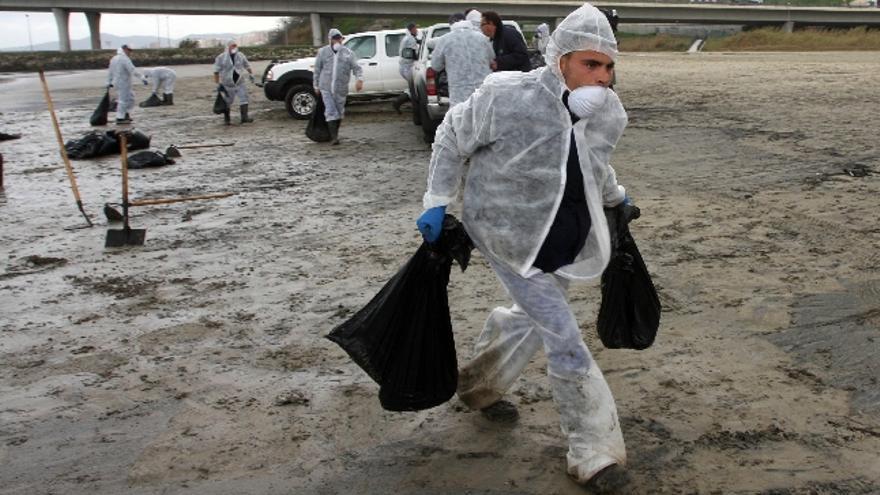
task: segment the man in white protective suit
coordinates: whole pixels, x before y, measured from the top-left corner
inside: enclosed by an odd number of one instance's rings
[[[254,82],[253,72],[246,56],[238,50],[238,44],[234,41],[230,41],[227,45],[227,49],[217,56],[213,67],[214,81],[227,104],[227,108],[224,114],[224,125],[231,125],[230,109],[237,98],[240,106],[241,124],[250,123],[254,121],[249,116],[249,97],[244,75],[247,71],[250,82]]]
[[[133,50],[127,45],[123,45],[117,50],[117,54],[111,59],[108,72],[107,85],[108,88],[115,87],[118,100],[116,122],[118,124],[129,124],[133,121],[129,113],[135,107],[135,98],[132,86],[132,77],[138,77],[145,86],[147,82],[143,76],[135,67],[130,57]]]
[[[152,92],[149,98],[145,101],[140,103],[140,107],[150,107],[168,105],[173,105],[173,96],[176,79],[176,72],[172,69],[165,67],[157,67],[150,69],[144,69],[144,77],[151,85]],[[159,99],[160,89],[162,93],[162,100]]]
[[[407,32],[401,41],[398,52],[399,60],[399,73],[407,82],[408,88],[408,92],[398,96],[393,103],[393,107],[398,114],[402,113],[400,109],[403,104],[411,101],[412,95],[414,95],[414,83],[412,71],[415,60],[418,55],[419,46],[421,42],[420,34],[416,23],[407,23]]]
[[[628,200],[608,160],[626,125],[628,118],[618,96],[609,89],[618,48],[607,18],[593,6],[586,3],[563,20],[549,38],[545,59],[548,66],[528,72],[500,72],[490,75],[468,100],[450,109],[436,133],[422,213],[416,224],[427,242],[438,240],[446,207],[456,199],[462,176],[465,172],[461,220],[475,245],[486,258],[514,303],[510,308],[497,307],[491,312],[476,345],[474,357],[460,369],[458,396],[469,407],[482,410],[489,419],[513,421],[519,417],[514,405],[501,399],[540,347],[546,352],[548,378],[568,443],[567,471],[574,480],[600,491],[615,490],[628,483],[625,447],[614,399],[600,369],[588,350],[567,299],[569,283],[598,279],[608,264],[611,248],[604,208],[619,207]]]
[[[446,70],[449,92],[449,102],[450,108],[466,100],[482,83],[487,76],[492,73],[491,64],[495,56],[490,40],[479,31],[479,21],[482,13],[472,9],[465,20],[458,21],[451,25],[450,32],[437,39],[431,58],[431,67],[436,71]]]
[[[343,34],[337,29],[333,28],[328,31],[329,45],[322,47],[316,57],[314,69],[314,85],[316,94],[321,97],[325,107],[325,116],[331,136],[331,144],[335,145],[339,144],[338,132],[344,115],[345,104],[349,90],[350,75],[354,74],[356,78],[355,90],[359,92],[363,89],[363,70],[357,62],[357,55],[343,44]]]

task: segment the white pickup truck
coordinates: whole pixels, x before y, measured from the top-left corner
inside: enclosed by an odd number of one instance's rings
[[[355,99],[397,96],[407,89],[407,82],[399,75],[399,46],[406,33],[406,29],[395,29],[351,34],[345,37],[344,44],[355,53],[363,70],[364,86],[362,92],[355,92],[355,78],[351,77],[350,90],[350,98]],[[265,94],[269,100],[284,101],[288,114],[295,119],[308,119],[317,105],[313,85],[314,56],[290,61],[274,61],[264,73],[262,82]]]

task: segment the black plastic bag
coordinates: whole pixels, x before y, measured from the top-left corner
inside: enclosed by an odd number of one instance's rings
[[[153,107],[162,106],[163,104],[162,102],[154,92],[149,98],[139,104],[141,108]]]
[[[127,165],[129,169],[139,169],[157,167],[163,166],[169,164],[174,164],[175,162],[162,153],[154,151],[142,151],[128,156],[128,161]]]
[[[379,397],[382,408],[392,411],[415,411],[431,408],[446,402],[456,393],[458,368],[446,289],[453,259],[464,271],[468,265],[473,244],[460,223],[452,215],[446,215],[443,231],[439,240],[434,244],[423,243],[414,255],[365,307],[344,323],[334,329],[327,338],[341,346],[364,371],[380,385]]]
[[[325,108],[322,97],[321,99],[320,95],[317,99],[316,107],[310,118],[306,128],[306,136],[310,139],[316,142],[327,142],[331,140],[331,137],[328,125],[325,118]]]
[[[647,348],[654,342],[658,329],[662,309],[658,295],[646,267],[628,227],[630,221],[639,217],[641,213],[636,206],[625,205],[606,211],[612,243],[612,253],[610,262],[601,279],[602,300],[597,319],[597,328],[601,341],[606,348],[625,348],[641,350]]]
[[[108,119],[107,115],[110,107],[110,100],[109,89],[103,97],[90,118],[90,124],[93,126],[102,126],[108,124]]]
[[[222,114],[228,111],[228,105],[224,96],[225,90],[218,90],[213,106],[213,114]]]
[[[119,131],[111,130],[106,132],[92,131],[84,135],[81,139],[69,140],[65,145],[68,156],[72,159],[83,159],[111,155],[120,153],[118,137]],[[127,137],[127,150],[134,151],[148,148],[150,143],[150,137],[136,130],[124,131]]]

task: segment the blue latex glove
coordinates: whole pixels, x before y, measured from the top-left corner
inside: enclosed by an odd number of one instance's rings
[[[253,74],[249,74],[249,79],[252,84],[255,84],[255,79]]]
[[[634,204],[631,198],[626,193],[623,203],[625,205],[632,205]]]
[[[148,85],[148,81],[147,79],[143,79],[142,82],[144,86]]]
[[[443,222],[445,215],[446,206],[437,206],[424,211],[418,219],[416,224],[425,241],[432,243],[438,240],[442,231]]]
[[[221,93],[226,93],[226,89],[225,88],[222,84],[218,84],[217,91]]]

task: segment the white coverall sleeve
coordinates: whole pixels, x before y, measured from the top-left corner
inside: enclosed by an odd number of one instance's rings
[[[125,63],[131,75],[143,81],[145,78],[141,72],[141,71],[136,68],[133,63],[130,59],[125,59]]]
[[[608,172],[604,184],[602,184],[603,205],[606,207],[612,207],[617,205],[624,201],[626,192],[624,186],[618,184],[615,171],[609,163],[607,166]]]
[[[246,56],[243,53],[239,53],[235,56],[240,56],[242,59],[242,67],[247,70],[249,71],[251,70],[251,66]]]
[[[441,71],[445,69],[445,58],[444,49],[445,43],[438,43],[431,56],[431,67],[436,71]]]
[[[215,73],[219,74],[220,73],[222,69],[221,62],[222,54],[216,57],[215,60],[213,67],[213,73]]]
[[[319,80],[323,67],[323,62],[322,51],[324,50],[320,50],[316,56],[315,64],[313,72],[313,87],[318,89],[319,85]]]
[[[110,86],[110,85],[114,84],[114,74],[115,68],[113,63],[111,63],[108,69],[108,73],[107,77],[106,86]]]
[[[427,189],[423,199],[423,205],[425,209],[451,204],[457,195],[465,163],[479,148],[491,144],[491,126],[493,107],[493,94],[481,88],[468,99],[449,110],[437,131],[427,178]]]
[[[352,52],[352,72],[355,76],[358,81],[364,81],[363,73],[363,69],[358,63],[357,57]]]

